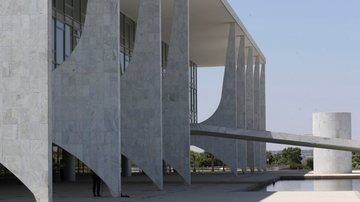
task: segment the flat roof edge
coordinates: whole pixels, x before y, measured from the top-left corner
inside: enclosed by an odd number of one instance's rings
[[[245,34],[246,36],[257,51],[261,57],[264,63],[266,63],[266,58],[257,44],[245,27],[244,25],[236,13],[227,0],[221,0],[221,1],[224,6],[232,16],[236,22],[240,27]]]

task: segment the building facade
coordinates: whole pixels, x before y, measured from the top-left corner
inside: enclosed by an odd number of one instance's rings
[[[197,68],[225,66],[223,89],[220,104],[215,113],[202,124],[259,130],[265,130],[265,57],[226,0],[35,0],[25,3],[21,0],[4,0],[0,9],[0,33],[1,97],[0,114],[0,163],[20,179],[30,190],[38,201],[52,201],[52,172],[59,172],[60,164],[64,164],[65,179],[75,180],[75,173],[93,171],[98,174],[108,187],[114,197],[120,196],[121,188],[121,174],[130,175],[131,161],[144,171],[159,189],[163,189],[163,161],[172,166],[187,184],[191,183],[189,152],[191,144],[200,147],[220,158],[236,175],[239,169],[252,171],[265,169],[265,143],[258,143],[212,137],[190,136],[190,124],[197,124]]]

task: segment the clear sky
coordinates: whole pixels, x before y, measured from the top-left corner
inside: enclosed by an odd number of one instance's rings
[[[267,58],[267,130],[306,134],[312,133],[312,113],[321,111],[328,112],[352,112],[352,119],[353,139],[360,139],[360,66],[358,61],[360,57],[360,0],[304,0],[300,1],[278,0],[229,0],[234,9]],[[199,120],[201,121],[209,117],[219,105],[223,76],[223,68],[200,68],[198,74]],[[269,149],[281,149],[281,146],[268,144]]]

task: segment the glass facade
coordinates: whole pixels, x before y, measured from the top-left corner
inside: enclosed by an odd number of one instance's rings
[[[53,0],[52,5],[52,25],[51,46],[53,55],[52,60],[53,68],[55,69],[64,62],[67,57],[70,57],[71,53],[78,43],[81,35],[81,33],[85,20],[87,0]]]

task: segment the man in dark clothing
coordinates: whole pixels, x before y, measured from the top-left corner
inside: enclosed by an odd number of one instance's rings
[[[100,192],[101,179],[96,173],[92,171],[93,177],[93,193],[94,197],[101,197]]]

